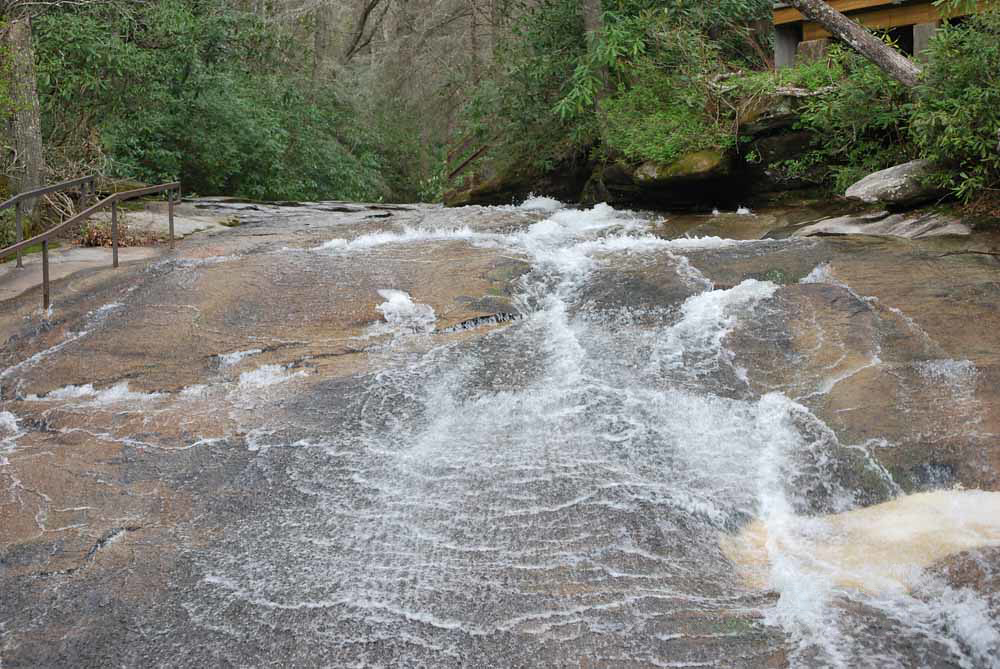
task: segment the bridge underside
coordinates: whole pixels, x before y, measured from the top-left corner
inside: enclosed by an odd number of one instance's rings
[[[916,56],[925,49],[943,21],[958,17],[964,12],[958,11],[947,15],[930,0],[895,1],[891,0],[830,0],[829,5],[870,28],[887,31],[903,51]],[[817,23],[807,21],[799,11],[782,2],[776,2],[774,13],[774,22],[776,30],[775,55],[775,67],[788,67],[823,53],[831,38],[830,33]]]

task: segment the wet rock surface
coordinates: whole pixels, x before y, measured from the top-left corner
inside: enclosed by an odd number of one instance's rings
[[[830,235],[860,235],[891,236],[915,239],[943,236],[963,236],[971,234],[972,228],[956,217],[936,212],[920,212],[905,214],[889,214],[889,212],[876,212],[867,214],[840,216],[826,219],[802,228],[795,233],[801,236]]]
[[[719,543],[759,519],[793,529],[781,539],[792,542],[813,518],[883,503],[908,493],[965,488],[1000,491],[999,262],[978,252],[997,241],[984,233],[927,240],[859,237],[761,238],[830,215],[826,207],[712,216],[631,215],[605,207],[579,213],[540,198],[523,207],[449,209],[335,203],[261,204],[215,199],[194,203],[213,215],[239,217],[240,226],[185,240],[174,254],[148,263],[85,271],[55,282],[53,313],[41,314],[33,292],[3,303],[0,333],[0,656],[4,666],[661,666],[672,663],[726,667],[877,666],[872,659],[985,668],[1000,631],[988,622],[978,635],[961,626],[973,611],[995,610],[995,556],[987,552],[952,556],[915,579],[913,593],[883,600],[831,586],[778,551],[761,583],[748,583]]]

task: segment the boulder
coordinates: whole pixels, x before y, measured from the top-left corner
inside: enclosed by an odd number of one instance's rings
[[[752,137],[758,137],[792,129],[799,119],[799,108],[802,98],[790,95],[773,95],[759,98],[739,113],[739,127],[741,135]]]
[[[672,163],[666,164],[648,161],[639,166],[633,177],[636,183],[643,187],[669,187],[676,184],[721,178],[729,174],[731,165],[728,156],[718,150],[705,150],[687,154]]]
[[[870,204],[879,203],[891,208],[906,208],[932,200],[944,194],[941,188],[927,184],[926,179],[934,167],[927,160],[915,160],[871,174],[848,188],[845,194],[849,199],[856,199]]]

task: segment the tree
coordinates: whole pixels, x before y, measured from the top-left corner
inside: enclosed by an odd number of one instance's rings
[[[31,18],[25,15],[8,21],[3,39],[4,49],[8,62],[4,68],[11,106],[7,120],[4,163],[12,191],[19,192],[42,186],[45,170],[32,33]],[[29,214],[33,208],[33,203],[28,202],[25,213]]]
[[[595,46],[604,37],[604,28],[602,0],[583,0],[581,8],[584,30]],[[595,97],[595,101],[599,102],[607,92],[610,84],[608,68],[601,65],[596,72],[599,82]]]
[[[908,87],[913,87],[917,84],[922,69],[911,60],[876,37],[862,26],[829,6],[824,0],[789,0],[790,4],[797,9],[807,18],[818,23],[853,49],[871,61],[890,76]]]
[[[592,33],[598,37],[603,31],[602,9],[600,0],[583,0],[581,9],[582,11],[585,32]]]

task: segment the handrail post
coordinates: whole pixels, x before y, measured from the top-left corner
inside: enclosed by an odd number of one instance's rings
[[[23,240],[23,225],[22,218],[21,203],[17,202],[15,205],[16,231],[16,242],[19,243]],[[23,268],[22,253],[18,249],[16,257],[16,268]]]
[[[118,257],[118,232],[117,215],[118,213],[117,200],[112,203],[112,221],[111,225],[113,254],[113,267],[117,268],[119,264]]]
[[[42,263],[43,285],[43,310],[47,311],[50,306],[49,264],[48,251],[48,239],[42,241]]]
[[[169,189],[167,192],[168,202],[169,235],[169,247],[172,252],[175,248],[174,219],[174,209],[173,190]]]

